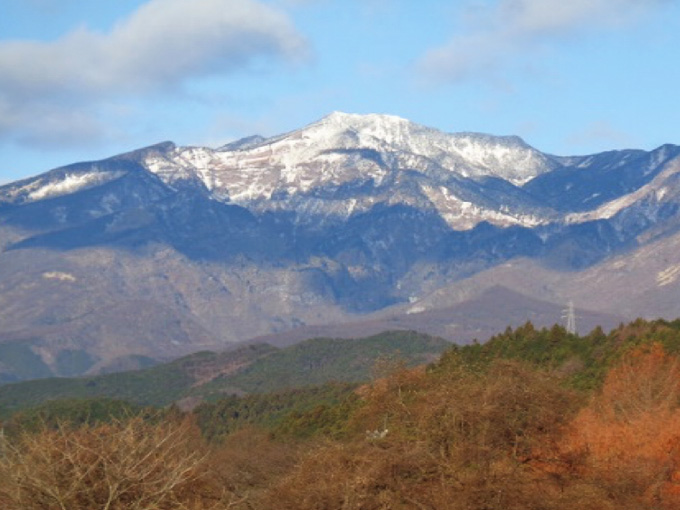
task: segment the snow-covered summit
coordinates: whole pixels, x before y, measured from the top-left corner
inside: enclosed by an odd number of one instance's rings
[[[479,177],[488,176],[500,178],[516,185],[521,185],[539,175],[554,168],[554,162],[516,136],[495,136],[472,132],[447,133],[415,123],[397,116],[380,114],[352,114],[341,112],[335,112],[300,130],[272,139],[278,142],[298,136],[314,145],[326,145],[340,149],[373,149],[384,155],[405,154],[427,158],[439,164],[442,168],[465,177]]]
[[[469,178],[496,177],[518,186],[553,168],[554,162],[516,137],[501,137],[472,133],[449,134],[417,124],[396,116],[375,114],[361,115],[335,112],[301,129],[270,138],[253,137],[224,146],[217,151],[205,148],[179,148],[163,162],[154,154],[147,163],[151,169],[165,179],[170,181],[192,169],[200,175],[209,189],[219,190],[238,201],[242,198],[265,198],[282,189],[289,193],[304,192],[323,184],[339,185],[359,179],[381,182],[388,173],[400,170],[416,171],[426,175],[437,173]]]
[[[291,210],[303,217],[337,215],[343,217],[369,208],[377,202],[400,203],[420,207],[434,208],[454,227],[467,228],[485,220],[509,224],[534,224],[535,220],[526,218],[526,210],[514,213],[508,203],[500,218],[478,205],[473,206],[480,180],[491,177],[505,181],[512,187],[522,185],[537,176],[555,168],[556,161],[529,146],[517,137],[502,137],[473,133],[446,133],[392,115],[372,114],[365,115],[334,112],[329,115],[300,129],[269,138],[251,137],[228,144],[217,150],[193,147],[179,148],[163,153],[153,152],[144,160],[144,165],[171,186],[180,181],[199,179],[215,198],[259,210]],[[357,197],[339,199],[335,190],[347,187],[374,190]]]

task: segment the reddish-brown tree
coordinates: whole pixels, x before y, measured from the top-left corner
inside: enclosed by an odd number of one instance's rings
[[[667,354],[659,344],[639,348],[625,356],[621,363],[609,372],[601,392],[578,415],[573,422],[570,433],[566,436],[562,454],[574,473],[605,489],[619,508],[645,508],[674,509],[680,508],[680,359]]]

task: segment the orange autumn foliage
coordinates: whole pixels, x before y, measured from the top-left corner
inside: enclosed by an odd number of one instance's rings
[[[479,510],[492,509],[515,510],[608,510],[612,507],[595,506],[600,500],[600,494],[576,483],[561,488],[527,461],[533,449],[544,443],[552,443],[559,435],[564,418],[572,415],[575,404],[573,393],[559,386],[559,381],[548,373],[535,371],[516,361],[498,361],[483,370],[473,369],[462,362],[439,372],[402,368],[360,389],[362,404],[352,419],[357,434],[347,441],[320,445],[304,456],[295,468],[269,491],[261,508],[275,508],[279,510]]]
[[[575,418],[564,444],[562,455],[577,476],[589,478],[619,501],[619,508],[652,508],[673,509],[680,508],[680,359],[666,353],[661,345],[655,344],[636,350],[627,355],[620,364],[609,372],[601,392]]]

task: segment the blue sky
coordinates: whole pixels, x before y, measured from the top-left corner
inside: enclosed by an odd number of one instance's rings
[[[168,139],[180,145],[217,146],[250,134],[272,135],[298,128],[335,111],[394,114],[449,132],[476,131],[500,135],[517,134],[542,151],[568,156],[630,147],[651,149],[666,142],[680,144],[680,0],[112,0],[0,0],[0,183],[18,179],[77,161],[98,159]]]

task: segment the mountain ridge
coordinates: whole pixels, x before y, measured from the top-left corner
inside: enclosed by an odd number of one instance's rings
[[[181,147],[167,141],[95,162],[76,163],[0,187],[0,342],[18,342],[52,368],[63,350],[83,360],[83,372],[121,365],[136,355],[162,360],[203,349],[220,349],[235,342],[334,324],[378,324],[392,312],[404,329],[419,323],[404,310],[420,307],[424,312],[449,309],[460,304],[460,294],[472,299],[499,284],[527,297],[527,310],[519,324],[547,301],[556,312],[572,298],[583,311],[625,321],[637,307],[641,316],[680,315],[678,282],[673,271],[680,260],[673,250],[680,227],[680,147],[668,144],[651,151],[625,150],[586,156],[563,157],[541,153],[516,137],[445,133],[395,117],[335,113],[296,131],[265,139],[255,136],[216,148]],[[479,313],[493,323],[494,304],[478,301]],[[449,341],[470,342],[468,334],[450,334]],[[656,268],[653,275],[636,261],[640,256]],[[652,259],[654,250],[667,258],[658,268]]]

